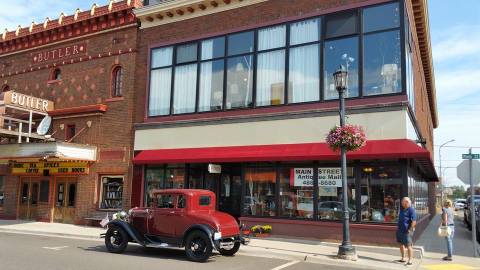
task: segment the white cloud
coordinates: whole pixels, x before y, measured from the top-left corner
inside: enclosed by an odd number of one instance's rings
[[[437,98],[440,105],[458,100],[464,97],[480,92],[480,84],[477,84],[476,81],[480,76],[480,67],[474,66],[470,69],[462,66],[462,69],[454,69],[453,64],[451,69],[448,68],[436,70],[436,82]]]
[[[462,58],[472,58],[472,57],[480,59],[480,25],[472,25],[466,26],[460,25],[462,26],[456,26],[446,29],[434,37],[433,52],[434,59],[436,63],[444,62],[450,60],[458,61]]]

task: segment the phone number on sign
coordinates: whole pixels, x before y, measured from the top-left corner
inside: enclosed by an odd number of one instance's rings
[[[320,180],[318,184],[320,185],[318,186],[338,186],[337,181],[335,180]]]

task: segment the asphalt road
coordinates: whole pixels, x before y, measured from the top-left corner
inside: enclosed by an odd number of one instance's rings
[[[117,270],[128,269],[171,269],[180,270],[225,269],[238,270],[243,269],[266,270],[280,270],[349,269],[344,266],[333,267],[317,264],[272,258],[240,255],[233,257],[225,257],[215,254],[207,263],[194,263],[187,260],[182,249],[146,249],[134,244],[130,245],[124,254],[112,254],[107,252],[102,241],[33,235],[5,233],[0,233],[0,270],[84,270],[113,269]]]

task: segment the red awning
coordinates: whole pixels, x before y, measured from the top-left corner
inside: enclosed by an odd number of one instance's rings
[[[339,154],[332,151],[326,143],[306,143],[302,144],[253,145],[249,146],[210,147],[202,148],[163,149],[153,150],[144,150],[139,152],[134,159],[135,164],[183,163],[206,163],[272,161],[295,161],[318,160],[339,160]],[[350,159],[370,160],[379,159],[413,159],[419,161],[419,165],[424,168],[427,174],[431,176],[432,180],[438,180],[433,165],[429,151],[417,145],[412,141],[407,139],[397,139],[395,140],[376,140],[368,141],[366,145],[359,151],[350,152],[346,155]]]

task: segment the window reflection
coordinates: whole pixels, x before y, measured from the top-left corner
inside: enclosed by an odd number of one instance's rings
[[[324,96],[325,100],[338,98],[338,93],[335,88],[335,84],[333,74],[339,67],[341,65],[348,68],[348,77],[347,88],[345,94],[346,97],[356,97],[359,95],[358,78],[358,37],[353,37],[351,38],[339,39],[325,42],[325,58],[324,81]]]
[[[395,166],[387,167],[376,167],[364,166],[362,170],[361,189],[362,221],[379,222],[396,222],[398,219],[398,213],[400,205],[402,180],[400,167]]]
[[[282,168],[280,171],[280,216],[287,217],[294,217],[299,218],[312,219],[314,214],[313,204],[314,200],[313,195],[313,181],[305,182],[293,180],[294,174],[293,170],[307,170],[312,171],[312,168]]]
[[[400,37],[399,31],[390,31],[375,34],[371,34],[364,36],[364,68],[363,72],[364,90],[364,95],[375,95],[395,93],[401,92],[401,68]]]
[[[245,170],[245,184],[244,213],[248,215],[259,216],[275,216],[276,205],[275,204],[275,199],[276,173],[275,168],[249,168]]]
[[[252,64],[253,56],[251,55],[247,55],[245,56],[235,57],[228,59],[227,86],[227,109],[236,108],[240,108],[251,107],[252,103],[253,77],[253,68]]]
[[[318,209],[318,218],[324,220],[339,220],[343,219],[343,194],[340,168],[319,168],[319,184],[318,188],[319,192]],[[347,181],[348,211],[350,220],[356,221],[356,210],[355,200],[356,196],[355,181],[352,167],[347,167]],[[335,181],[329,180],[327,179],[335,179]]]

